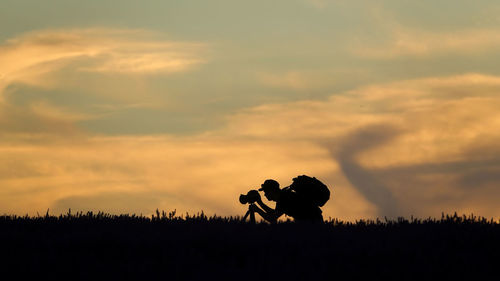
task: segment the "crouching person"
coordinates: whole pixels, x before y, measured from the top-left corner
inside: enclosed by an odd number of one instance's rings
[[[263,191],[266,198],[270,201],[276,202],[276,207],[274,209],[266,205],[259,196],[255,202],[259,205],[254,204],[250,205],[250,211],[258,213],[262,218],[271,223],[276,223],[279,217],[280,217],[284,214],[293,218],[295,222],[322,223],[323,221],[322,211],[318,205],[293,190],[288,188],[280,189],[279,182],[268,178],[261,186],[259,191]]]

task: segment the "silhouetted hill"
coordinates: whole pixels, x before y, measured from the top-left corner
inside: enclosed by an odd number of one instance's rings
[[[115,216],[102,213],[94,214],[89,212],[85,214],[34,217],[0,216],[0,245],[3,260],[2,265],[4,275],[14,273],[17,279],[32,277],[39,279],[94,280],[252,280],[260,279],[287,280],[352,280],[356,279],[371,280],[433,280],[445,278],[453,280],[469,280],[494,279],[498,274],[500,226],[498,222],[472,216],[444,216],[440,219],[383,221],[360,221],[353,223],[332,220],[323,225],[302,225],[291,223],[280,223],[276,225],[243,223],[238,217],[207,217],[203,214],[192,216],[177,217],[173,214],[162,213],[150,218],[132,215]]]

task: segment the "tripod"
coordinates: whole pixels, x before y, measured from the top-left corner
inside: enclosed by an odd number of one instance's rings
[[[254,224],[256,223],[255,218],[255,212],[251,210],[251,206],[254,205],[253,203],[249,205],[249,209],[248,210],[244,216],[242,220],[242,221],[246,221],[247,217],[250,216],[249,221],[250,223]]]

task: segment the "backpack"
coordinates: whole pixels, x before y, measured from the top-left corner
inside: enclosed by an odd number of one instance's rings
[[[310,177],[305,175],[300,175],[293,179],[293,183],[285,189],[293,191],[298,194],[302,198],[310,202],[317,206],[322,207],[329,200],[330,196],[330,191],[327,186],[320,181],[314,177]]]

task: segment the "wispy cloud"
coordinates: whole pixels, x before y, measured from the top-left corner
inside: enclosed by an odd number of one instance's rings
[[[439,216],[441,211],[467,212],[477,210],[482,215],[498,217],[500,210],[492,198],[499,198],[496,183],[500,156],[494,144],[500,141],[500,118],[499,77],[479,74],[467,74],[453,77],[435,77],[369,86],[333,96],[324,101],[304,101],[260,106],[243,111],[230,117],[225,128],[195,136],[183,137],[161,136],[123,137],[98,137],[82,136],[78,142],[68,140],[55,146],[53,142],[10,141],[3,137],[0,148],[4,157],[0,164],[1,186],[0,204],[5,212],[44,211],[49,205],[61,210],[71,205],[99,207],[116,193],[118,203],[109,205],[110,210],[121,211],[134,195],[141,198],[133,210],[147,213],[151,208],[176,209],[181,212],[198,210],[227,215],[239,214],[245,210],[236,200],[239,194],[257,186],[266,178],[274,178],[284,185],[289,184],[292,177],[303,173],[317,176],[333,188],[333,198],[326,206],[324,215],[351,219],[381,215],[395,216],[400,215]]]
[[[297,90],[301,90],[309,88],[309,84],[306,78],[301,73],[292,71],[293,72],[288,72],[282,75],[273,74],[267,73],[260,73],[257,78],[265,85],[273,87],[289,89]]]
[[[332,155],[338,162],[344,175],[366,198],[378,207],[378,214],[391,217],[398,217],[405,209],[401,208],[392,191],[384,184],[384,180],[380,178],[372,171],[364,167],[359,162],[358,157],[365,151],[373,150],[386,145],[392,141],[394,137],[400,133],[398,128],[381,124],[383,125],[373,125],[361,128],[356,130],[339,143],[329,144],[335,148]]]
[[[278,88],[287,90],[300,91],[304,91],[317,89],[333,83],[331,76],[329,78],[323,73],[316,73],[309,71],[286,71],[288,72],[280,73],[260,72],[257,74],[257,78],[260,83],[265,86],[273,88]]]
[[[411,214],[428,215],[439,215],[438,207],[446,211],[470,211],[477,207],[489,215],[498,215],[500,211],[496,205],[490,203],[491,196],[499,196],[498,191],[493,191],[494,184],[492,180],[472,182],[464,179],[477,179],[484,174],[490,175],[500,169],[497,163],[500,156],[489,153],[491,146],[480,146],[481,142],[492,143],[500,140],[500,112],[500,86],[498,77],[479,74],[466,74],[458,76],[418,79],[363,87],[344,94],[332,95],[328,101],[304,101],[255,107],[234,116],[227,129],[235,135],[272,140],[282,139],[308,141],[322,145],[330,151],[343,174],[353,187],[379,208],[379,215]],[[408,171],[405,177],[399,177],[398,172],[401,167],[407,167]],[[426,170],[418,167],[451,167],[445,170]],[[476,189],[461,188],[467,185],[483,187]],[[465,169],[452,170],[453,166],[461,166]],[[390,132],[382,128],[395,128]],[[467,165],[469,161],[479,165]],[[476,201],[466,201],[470,197]],[[419,193],[419,188],[426,191]]]
[[[82,131],[74,124],[79,121],[100,118],[118,109],[131,108],[158,107],[162,106],[162,101],[146,98],[147,93],[142,93],[140,98],[130,98],[120,91],[115,83],[110,86],[103,74],[118,74],[125,75],[129,78],[156,73],[168,74],[186,71],[206,61],[204,55],[207,48],[205,44],[194,42],[183,42],[164,39],[161,34],[143,30],[91,28],[89,29],[67,29],[34,31],[13,38],[0,45],[0,126],[3,130],[0,134],[4,135],[13,132],[29,134],[53,134],[59,131],[65,133]],[[106,109],[101,108],[100,113],[95,113],[97,108],[86,108],[82,105],[70,108],[53,101],[41,97],[30,100],[23,104],[16,104],[6,98],[6,91],[11,88],[10,97],[17,95],[13,87],[20,85],[31,87],[28,92],[36,91],[63,90],[71,93],[76,88],[81,89],[87,96],[100,95],[104,92],[109,96],[120,96],[120,105],[114,103]],[[82,76],[89,71],[101,76],[100,83],[90,83],[81,77],[73,86],[66,78],[66,73],[78,73],[74,76]],[[135,97],[140,93],[134,92]],[[103,99],[103,103],[110,102]],[[96,100],[97,104],[102,100]]]
[[[236,201],[238,194],[259,185],[266,178],[275,178],[285,185],[295,176],[303,173],[317,176],[333,187],[332,201],[325,207],[325,216],[334,216],[350,219],[379,215],[439,215],[440,211],[462,211],[479,210],[485,215],[499,215],[500,209],[489,199],[499,195],[495,185],[498,178],[500,153],[493,147],[500,139],[500,94],[500,77],[478,73],[470,73],[456,76],[424,78],[364,86],[344,93],[337,93],[324,100],[306,100],[277,104],[266,104],[242,110],[227,117],[227,125],[220,129],[193,136],[98,137],[87,134],[78,127],[77,122],[98,117],[42,101],[33,101],[23,105],[3,101],[0,105],[0,150],[5,157],[0,160],[0,204],[2,211],[15,213],[43,211],[49,206],[61,211],[68,206],[98,208],[114,197],[117,203],[109,205],[109,211],[121,211],[137,196],[134,212],[150,212],[151,208],[176,209],[182,212],[200,210],[232,216],[245,210]],[[184,71],[201,62],[202,45],[153,40],[150,34],[139,31],[97,30],[79,30],[74,33],[54,32],[38,32],[19,37],[4,44],[0,56],[7,62],[0,66],[3,86],[24,83],[41,87],[54,87],[59,81],[50,75],[69,66],[74,71],[90,71],[135,74]],[[302,90],[317,86],[313,76],[301,72],[259,75],[263,84],[284,89]],[[129,108],[158,107],[159,103],[143,102],[99,105],[104,111],[115,111]]]
[[[353,53],[358,56],[369,58],[387,59],[405,56],[420,56],[439,55],[453,53],[457,53],[473,54],[490,50],[494,50],[500,46],[500,33],[498,29],[489,29],[483,28],[452,31],[437,31],[421,30],[413,28],[405,27],[395,24],[389,24],[388,33],[389,39],[381,42],[374,42],[370,43],[363,39],[358,39],[358,44],[353,46]]]
[[[42,86],[46,85],[51,81],[46,75],[72,64],[74,70],[96,72],[146,74],[159,72],[168,73],[185,71],[206,61],[203,55],[206,45],[200,43],[182,42],[162,39],[160,35],[152,32],[141,30],[128,30],[96,28],[92,29],[50,30],[31,32],[9,40],[0,46],[0,91],[10,84],[18,82]]]
[[[322,171],[335,169],[327,155],[322,155],[322,150],[308,143],[299,143],[289,144],[245,140],[224,139],[206,136],[194,137],[178,137],[159,136],[155,137],[101,137],[87,138],[78,142],[68,141],[55,147],[53,144],[0,143],[0,149],[5,157],[0,163],[0,182],[2,186],[0,200],[3,212],[30,212],[43,211],[48,207],[56,206],[59,211],[75,202],[74,208],[90,209],[103,206],[102,202],[103,198],[127,202],[120,204],[110,203],[106,209],[115,212],[124,210],[122,206],[137,196],[141,200],[134,202],[133,211],[147,213],[155,208],[176,209],[181,213],[204,210],[205,212],[229,215],[244,213],[245,209],[237,200],[239,194],[256,187],[267,178],[273,177],[285,184],[290,183],[289,175],[303,172]],[[19,171],[16,175],[13,171]]]

